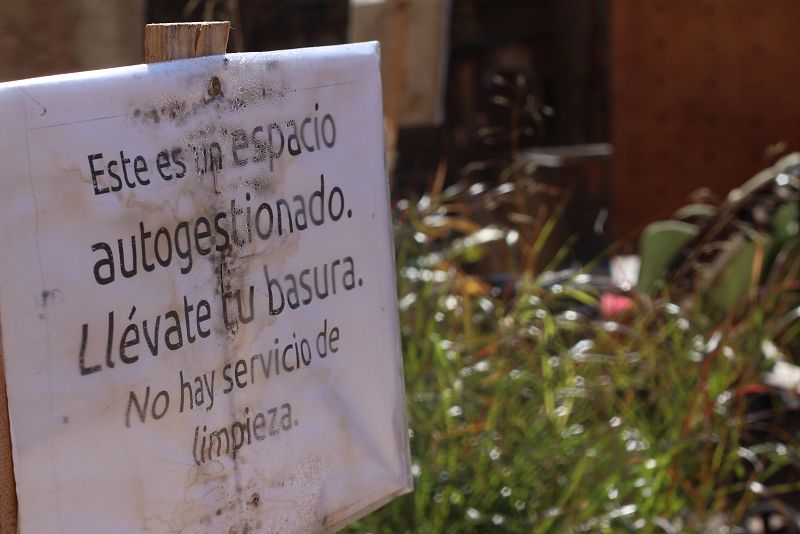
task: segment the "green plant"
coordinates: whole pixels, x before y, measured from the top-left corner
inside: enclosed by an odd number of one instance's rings
[[[797,435],[782,430],[778,423],[788,412],[778,393],[763,385],[762,374],[779,354],[787,358],[800,330],[797,286],[800,263],[797,243],[789,242],[777,256],[770,275],[749,294],[750,313],[712,319],[693,306],[679,306],[671,300],[669,285],[654,297],[632,294],[632,309],[613,320],[603,319],[598,308],[609,281],[580,271],[555,272],[567,247],[547,247],[558,222],[559,201],[549,202],[550,212],[524,211],[532,195],[549,195],[518,168],[506,183],[494,189],[455,187],[423,197],[418,203],[400,202],[395,214],[398,281],[415,490],[351,527],[356,532],[449,532],[482,531],[535,532],[701,532],[720,525],[739,525],[757,502],[774,501],[778,507],[780,496],[800,489],[796,482],[775,482],[789,470],[797,481]],[[757,401],[768,406],[754,423],[751,406]]]

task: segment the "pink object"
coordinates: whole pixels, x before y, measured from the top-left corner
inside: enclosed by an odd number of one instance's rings
[[[600,302],[600,309],[601,315],[604,319],[608,320],[616,318],[628,310],[633,306],[633,300],[627,296],[610,293],[605,293],[601,295]]]

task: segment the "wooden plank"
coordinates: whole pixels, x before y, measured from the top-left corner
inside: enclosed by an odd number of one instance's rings
[[[222,54],[226,53],[230,24],[227,20],[220,22],[200,22],[184,23],[150,24],[145,27],[144,52],[144,63],[150,63],[211,55]]]

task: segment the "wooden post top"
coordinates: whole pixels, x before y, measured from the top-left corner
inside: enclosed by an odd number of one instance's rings
[[[204,22],[153,24],[146,25],[144,40],[144,62],[149,63],[221,54],[226,54],[230,24],[229,20],[219,22]]]

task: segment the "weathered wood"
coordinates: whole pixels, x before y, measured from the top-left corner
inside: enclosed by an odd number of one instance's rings
[[[144,63],[150,63],[211,55],[222,54],[226,53],[230,24],[227,20],[220,22],[207,22],[150,24],[145,27],[144,48]]]

